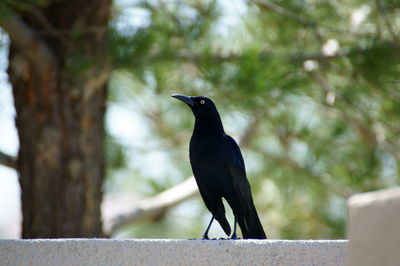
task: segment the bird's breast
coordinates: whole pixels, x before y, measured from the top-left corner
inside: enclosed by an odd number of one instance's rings
[[[227,164],[229,160],[229,150],[226,149],[226,143],[223,138],[213,137],[202,138],[192,137],[189,150],[190,156],[190,160],[194,176],[201,191],[206,191],[214,195],[222,195],[232,187],[229,181],[229,175],[227,169]]]
[[[226,152],[224,152],[224,143],[222,138],[213,137],[215,138],[193,138],[191,139],[189,152],[191,161],[192,163],[211,164],[215,164],[226,159]]]

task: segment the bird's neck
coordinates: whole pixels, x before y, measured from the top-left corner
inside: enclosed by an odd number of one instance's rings
[[[222,122],[219,115],[218,116],[210,117],[196,117],[193,134],[195,136],[206,136],[211,135],[216,136],[223,135],[224,133]]]

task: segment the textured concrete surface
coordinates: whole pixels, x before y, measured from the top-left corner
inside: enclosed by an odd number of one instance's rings
[[[359,266],[360,265],[366,266],[373,265],[383,265],[387,266],[392,265],[400,266],[400,187],[390,189],[358,194],[350,198],[348,202],[349,212],[348,230],[349,244],[349,265]]]
[[[197,240],[170,240],[142,239],[122,240],[100,239],[64,239],[52,240],[40,239],[38,240],[0,240],[0,265],[6,266],[11,265],[345,265],[345,260],[348,244],[346,240],[306,240],[296,241],[274,240],[211,240],[207,241]]]

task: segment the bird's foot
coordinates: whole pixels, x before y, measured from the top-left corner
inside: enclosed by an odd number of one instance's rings
[[[210,240],[208,236],[207,235],[203,235],[202,240]]]
[[[232,238],[220,238],[216,239],[218,238],[213,238],[211,239],[207,237],[205,237],[203,236],[202,240],[229,240]],[[188,239],[191,240],[196,240],[194,239]]]
[[[231,238],[228,239],[235,240],[241,239],[239,236],[238,238],[235,232],[231,237]]]
[[[197,238],[190,238],[187,240],[197,240]]]

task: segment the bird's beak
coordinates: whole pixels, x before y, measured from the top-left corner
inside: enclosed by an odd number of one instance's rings
[[[173,94],[175,95],[171,95],[171,97],[175,98],[191,106],[194,106],[194,103],[190,96],[183,95]]]

